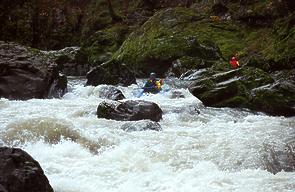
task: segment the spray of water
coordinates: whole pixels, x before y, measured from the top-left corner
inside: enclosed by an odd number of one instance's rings
[[[105,100],[100,97],[101,86],[92,86],[84,87],[84,79],[70,79],[69,84],[69,92],[60,99],[46,99],[42,100],[34,99],[26,101],[11,101],[4,99],[0,99],[0,144],[21,147],[33,156],[41,165],[51,184],[56,192],[66,192],[125,191],[129,192],[138,191],[148,192],[152,191],[167,192],[214,191],[272,191],[289,192],[295,190],[295,172],[285,172],[292,169],[294,157],[295,118],[273,117],[240,109],[232,109],[224,108],[220,109],[204,107],[200,101],[189,93],[182,84],[174,81],[167,80],[165,93],[154,95],[144,94],[139,98],[134,94],[144,82],[140,80],[138,84],[127,87],[118,87],[123,93],[127,99],[141,99],[155,102],[164,110],[163,119],[158,123],[162,131],[145,130],[139,122],[133,123],[102,119],[97,118],[95,112],[98,104]]]

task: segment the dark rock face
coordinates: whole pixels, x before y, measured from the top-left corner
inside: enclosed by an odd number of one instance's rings
[[[152,102],[145,101],[139,100],[134,101],[132,100],[127,100],[129,101],[121,102],[104,102],[100,103],[97,109],[97,117],[99,118],[103,118],[116,120],[125,121],[134,121],[138,120],[149,119],[153,121],[159,121],[162,117],[162,111],[158,105]]]
[[[87,80],[86,85],[90,85],[95,86],[102,84],[114,85],[121,84],[121,85],[126,86],[127,86],[137,82],[136,81],[134,74],[123,64],[119,65],[111,61],[102,65],[96,67],[89,71],[86,76]]]
[[[47,98],[50,91],[56,92],[60,92],[61,96],[66,90],[67,84],[65,77],[60,77],[58,70],[57,65],[44,56],[41,52],[34,50],[12,43],[5,43],[0,41],[0,97],[4,97],[10,99],[20,99],[43,98]]]
[[[99,92],[99,97],[105,99],[116,100],[120,100],[125,99],[125,97],[122,92],[122,91],[113,86],[102,86],[104,87],[100,87]]]
[[[137,131],[144,131],[148,130],[161,131],[162,129],[160,124],[159,123],[148,120],[138,120],[140,121],[128,122],[126,123],[121,126],[121,129],[128,132]]]
[[[272,75],[275,80],[275,82],[269,85],[259,87],[251,91],[251,98],[252,98],[251,102],[253,106],[253,109],[258,109],[266,112],[272,114],[288,116],[295,116],[295,70],[290,71],[286,70],[278,72]]]
[[[199,78],[192,83],[189,88],[190,92],[201,100],[206,106],[221,107],[244,107],[265,112],[272,115],[278,115],[291,116],[295,115],[295,91],[294,82],[295,72],[288,71],[284,76],[281,71],[278,75],[271,75],[258,68],[245,67],[235,70],[231,70],[227,72],[209,72],[201,74]]]
[[[22,150],[15,148],[1,147],[0,150],[0,191],[7,192],[53,192],[53,190],[49,183],[49,182],[38,162],[34,160],[31,156]]]
[[[90,65],[88,61],[88,58],[84,50],[79,48],[80,47],[68,47],[60,50],[45,52],[55,63],[57,63],[59,70],[63,72],[65,74],[69,76],[85,76],[90,69]]]

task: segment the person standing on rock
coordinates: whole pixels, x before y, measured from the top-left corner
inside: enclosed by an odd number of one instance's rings
[[[161,87],[163,84],[163,79],[159,80],[156,79],[156,74],[152,72],[149,79],[146,83],[143,88],[145,90],[143,91],[149,93],[153,93],[155,94],[161,91]]]
[[[240,67],[240,65],[237,56],[238,58],[238,53],[235,53],[230,60],[230,63],[233,69],[238,69],[236,68]]]

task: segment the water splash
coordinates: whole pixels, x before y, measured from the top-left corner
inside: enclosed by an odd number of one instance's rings
[[[289,192],[294,190],[295,186],[294,182],[295,172],[288,172],[280,171],[274,175],[268,167],[278,159],[281,167],[284,154],[284,147],[295,139],[295,118],[272,117],[259,113],[254,113],[244,109],[214,108],[205,108],[198,99],[192,96],[182,83],[172,80],[166,84],[170,91],[156,95],[147,94],[137,98],[133,94],[133,90],[143,85],[144,80],[140,80],[137,85],[132,85],[128,87],[118,87],[128,99],[141,99],[156,102],[164,111],[163,118],[159,123],[163,131],[134,131],[128,132],[121,129],[124,124],[130,127],[128,122],[123,122],[96,118],[95,112],[99,103],[103,101],[99,94],[100,87],[84,86],[85,79],[69,79],[69,91],[60,99],[46,99],[42,100],[34,99],[26,101],[11,101],[4,99],[0,99],[0,144],[13,145],[24,149],[39,161],[55,191],[60,192],[94,192],[98,190],[110,192],[121,191],[141,191],[145,192],[156,191],[164,192],[183,191],[187,192],[194,191],[272,191]],[[173,91],[179,91],[183,96],[179,97],[172,97]],[[135,124],[135,130],[141,130],[141,126]],[[280,156],[271,156],[272,152]]]

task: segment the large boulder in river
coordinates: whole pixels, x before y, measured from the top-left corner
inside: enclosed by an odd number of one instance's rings
[[[89,65],[87,54],[84,49],[82,49],[79,47],[67,47],[65,48],[60,50],[46,51],[42,51],[43,54],[47,56],[58,65],[59,70],[62,71],[65,75],[72,76],[85,76],[86,74],[90,69],[90,63]]]
[[[105,102],[100,103],[97,109],[97,117],[122,121],[134,121],[138,120],[149,119],[153,121],[159,121],[162,117],[162,111],[158,105],[152,102],[140,100],[127,100],[129,101],[119,102],[109,102],[103,101]]]
[[[146,22],[137,30],[130,34],[126,41],[122,45],[118,51],[114,54],[113,59],[119,62],[124,63],[140,76],[143,77],[152,72],[156,72],[160,77],[171,67],[172,62],[185,56],[196,58],[195,60],[219,60],[221,57],[221,53],[219,48],[209,37],[207,38],[202,31],[198,31],[200,27],[204,28],[201,24],[204,17],[191,9],[177,7],[179,8],[169,8],[158,12]],[[206,31],[208,26],[206,26]]]
[[[38,162],[32,158],[29,154],[24,151],[20,149],[16,148],[1,147],[0,150],[0,191],[3,192],[53,192],[53,190],[49,183],[49,182]]]
[[[61,96],[66,90],[67,84],[67,80],[65,76],[60,76],[58,69],[56,64],[50,61],[47,57],[43,55],[40,51],[29,48],[13,43],[7,43],[0,41],[0,97],[4,97],[10,99],[21,99],[42,98],[46,98],[50,95],[48,93],[59,92]]]
[[[87,80],[86,85],[90,85],[95,86],[102,84],[115,85],[121,84],[119,85],[127,86],[137,82],[136,81],[134,74],[130,71],[128,67],[127,67],[123,64],[120,65],[115,62],[111,61],[108,62],[94,68],[88,72],[86,76]]]
[[[199,74],[199,76],[189,87],[190,92],[199,99],[207,106],[220,107],[244,107],[259,111],[265,112],[272,115],[280,115],[291,116],[295,115],[295,71],[280,72],[277,75],[269,74],[260,69],[251,67],[244,67],[236,70],[230,70],[226,72],[221,72],[210,70]]]

